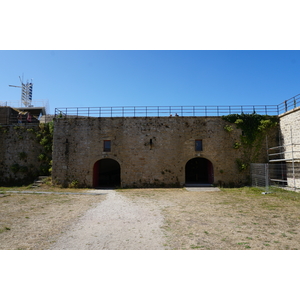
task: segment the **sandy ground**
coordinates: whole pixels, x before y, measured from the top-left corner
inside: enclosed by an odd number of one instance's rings
[[[70,227],[66,233],[59,237],[57,241],[50,249],[59,250],[72,250],[76,249],[85,250],[116,250],[120,249],[125,250],[151,250],[166,249],[165,245],[165,237],[161,228],[164,222],[164,219],[160,212],[159,208],[154,204],[151,205],[143,203],[138,204],[128,200],[125,196],[113,190],[106,190],[106,199],[94,208],[87,211],[85,215]]]

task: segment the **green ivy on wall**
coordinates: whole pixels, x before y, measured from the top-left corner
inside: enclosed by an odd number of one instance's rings
[[[278,117],[276,116],[259,115],[255,113],[249,114],[230,114],[221,118],[226,121],[235,125],[235,127],[242,130],[242,133],[240,137],[240,141],[234,141],[233,148],[237,149],[241,149],[242,153],[242,157],[236,160],[239,171],[244,171],[248,169],[251,163],[256,162],[262,150],[262,146],[263,142],[270,130],[278,125]],[[233,125],[225,125],[223,129],[229,133],[234,130]]]
[[[52,122],[46,123],[41,123],[39,126],[39,131],[36,132],[36,136],[37,140],[38,143],[43,146],[43,152],[38,155],[38,159],[41,163],[40,170],[40,175],[50,175],[52,162],[52,155],[53,135],[54,125],[52,120]]]
[[[54,128],[53,125],[53,121],[48,123],[41,123],[36,126],[28,128],[21,126],[15,126],[11,128],[15,133],[15,140],[18,144],[18,140],[26,138],[31,139],[33,147],[38,144],[43,147],[37,147],[39,150],[36,159],[39,163],[34,165],[31,163],[34,158],[30,154],[23,151],[19,152],[16,157],[17,161],[16,161],[11,165],[9,167],[14,176],[2,177],[0,175],[0,184],[7,185],[21,185],[30,183],[40,175],[44,175],[47,176],[51,174],[52,160],[52,155],[53,133]],[[1,127],[0,131],[3,131]]]

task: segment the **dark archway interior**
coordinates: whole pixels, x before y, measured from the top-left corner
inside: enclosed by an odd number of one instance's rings
[[[208,160],[204,158],[193,158],[187,162],[185,169],[185,180],[186,184],[212,184],[213,182],[213,170],[212,163]]]
[[[97,161],[94,166],[94,187],[116,187],[120,186],[120,164],[116,161],[112,159],[103,159],[98,161]]]

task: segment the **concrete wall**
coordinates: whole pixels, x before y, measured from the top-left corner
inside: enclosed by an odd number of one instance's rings
[[[75,181],[82,186],[93,187],[94,166],[97,161],[106,158],[111,158],[118,162],[121,168],[121,187],[176,186],[183,186],[186,180],[185,168],[188,161],[196,157],[201,157],[211,161],[213,168],[213,183],[217,184],[221,182],[228,184],[232,183],[237,184],[246,180],[246,174],[238,173],[236,159],[242,156],[240,150],[232,148],[235,141],[239,141],[241,132],[237,129],[230,133],[223,130],[226,123],[219,117],[150,117],[146,118],[73,118],[67,119],[59,118],[54,120],[53,160],[52,177],[53,182],[62,185],[67,185]],[[103,152],[103,140],[111,140],[111,152]],[[201,139],[203,143],[203,151],[195,151],[195,139]],[[261,160],[266,161],[266,145],[263,145]]]

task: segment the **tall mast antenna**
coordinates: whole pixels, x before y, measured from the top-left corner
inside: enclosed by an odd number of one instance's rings
[[[9,85],[9,87],[13,87],[20,88],[22,89],[21,94],[21,101],[24,105],[26,107],[32,107],[32,94],[33,86],[32,79],[30,83],[27,79],[27,83],[25,84],[21,79],[20,75],[19,77],[21,84],[21,86]]]

